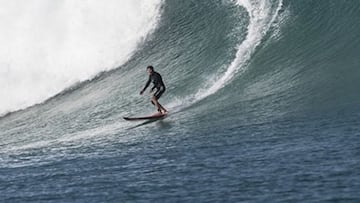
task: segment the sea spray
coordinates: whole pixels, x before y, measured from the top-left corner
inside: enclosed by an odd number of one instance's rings
[[[0,34],[0,98],[0,114],[17,110],[39,103],[56,94],[75,83],[90,79],[100,72],[116,68],[128,60],[136,49],[138,43],[148,35],[154,28],[159,17],[162,0],[143,0],[135,2],[131,0],[98,2],[93,0],[84,2],[80,1],[48,1],[44,0],[36,1],[28,1],[16,0],[14,1],[3,1],[0,10],[0,26],[3,30]]]

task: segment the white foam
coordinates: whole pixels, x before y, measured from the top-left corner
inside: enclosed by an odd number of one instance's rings
[[[108,0],[104,2],[95,0],[80,1],[66,0],[14,0],[10,1],[0,0],[0,25],[1,29],[0,36],[0,114],[10,111],[18,110],[43,101],[61,91],[72,84],[92,78],[99,72],[115,68],[126,62],[135,50],[139,42],[153,30],[160,14],[160,6],[163,0],[124,0],[120,1],[114,0]]]
[[[263,38],[268,32],[278,15],[281,8],[282,8],[283,4],[282,0],[279,0],[274,10],[271,3],[269,0],[237,0],[237,4],[245,8],[248,13],[249,17],[249,24],[247,28],[247,35],[244,41],[243,41],[238,45],[237,50],[236,56],[235,58],[226,70],[220,77],[216,78],[210,77],[207,84],[202,88],[194,95],[191,95],[180,102],[178,100],[168,105],[174,111],[178,111],[191,105],[215,93],[222,88],[232,80],[238,73],[246,70],[246,63],[250,60],[252,55],[261,42]]]
[[[250,22],[247,28],[248,32],[245,40],[238,46],[235,60],[232,62],[224,74],[213,83],[209,88],[199,91],[195,97],[198,99],[202,99],[216,92],[220,89],[224,87],[239,71],[244,71],[246,67],[246,62],[250,59],[256,48],[260,43],[262,39],[266,34],[277,16],[282,6],[282,1],[279,1],[277,8],[274,13],[272,11],[270,3],[271,2],[265,1],[237,0],[238,5],[242,6],[246,9],[248,13],[250,18]]]

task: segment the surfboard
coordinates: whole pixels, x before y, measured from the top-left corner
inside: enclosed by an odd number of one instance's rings
[[[122,118],[128,121],[132,121],[147,120],[152,120],[159,119],[163,118],[167,116],[167,114],[165,114],[157,113],[149,116],[133,117],[124,117]]]

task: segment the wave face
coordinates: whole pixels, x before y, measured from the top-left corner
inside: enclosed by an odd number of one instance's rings
[[[243,0],[147,1],[131,1],[114,2],[104,5],[94,1],[82,2],[59,1],[23,4],[15,8],[15,3],[6,3],[0,14],[12,19],[12,24],[0,17],[0,24],[14,26],[0,38],[2,44],[11,44],[6,40],[13,36],[16,41],[8,50],[8,61],[3,59],[0,75],[2,113],[38,103],[34,106],[0,117],[0,200],[7,202],[24,201],[53,201],[68,202],[73,200],[103,202],[145,201],[194,202],[260,202],[359,201],[359,169],[360,95],[358,91],[360,74],[358,53],[360,53],[360,1],[297,0]],[[147,79],[145,68],[151,64],[163,76],[167,89],[160,101],[171,113],[162,121],[137,123],[124,121],[122,116],[151,114],[155,110],[148,97],[138,95]],[[14,14],[15,9],[20,9],[23,17]],[[26,50],[18,50],[25,43]],[[30,35],[24,35],[21,31],[28,31]],[[22,60],[17,60],[20,55],[24,56]]]

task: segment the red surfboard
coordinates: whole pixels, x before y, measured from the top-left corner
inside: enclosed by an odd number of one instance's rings
[[[148,120],[160,119],[166,117],[167,115],[168,114],[157,113],[149,116],[135,117],[123,117],[125,120],[130,121]]]

